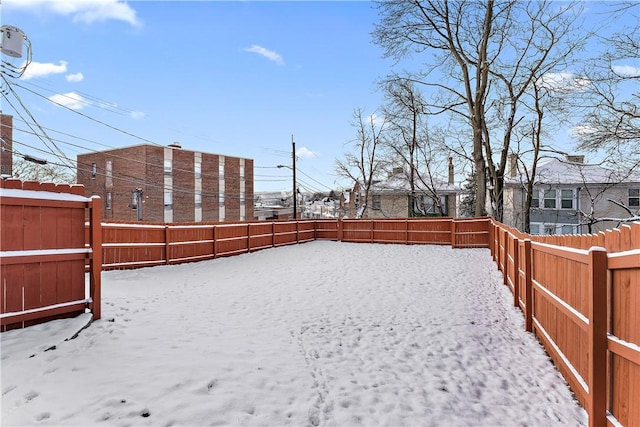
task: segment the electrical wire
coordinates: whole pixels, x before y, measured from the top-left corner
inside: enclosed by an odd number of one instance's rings
[[[45,130],[41,127],[29,110],[23,102],[20,97],[15,91],[4,75],[2,75],[2,78],[5,82],[10,92],[16,99],[31,119],[35,125],[39,128],[42,133],[41,135],[38,135],[39,139],[52,151],[53,154],[54,150],[46,143],[45,138],[53,145],[60,155],[61,156],[55,155],[65,162],[70,161],[65,154],[48,135]],[[5,99],[17,114],[24,120],[23,116],[7,96],[3,95]],[[35,134],[35,130],[30,126],[29,126],[32,130]]]
[[[145,167],[148,166],[158,166],[144,160],[136,159],[130,157],[119,155],[115,153],[108,153],[109,158],[120,159],[129,162],[135,163]],[[274,178],[281,178],[279,179],[267,180],[255,179],[256,176],[261,177],[261,175],[254,174],[254,181],[260,182],[265,181],[273,182],[274,181],[286,181],[286,178],[279,175],[266,175],[263,177]],[[85,150],[87,149],[83,146],[59,139],[53,139],[58,143]],[[36,133],[15,127],[14,130],[20,132],[31,135],[37,135]],[[172,168],[176,172],[182,172],[189,173],[194,172],[190,169]],[[210,177],[217,178],[217,175],[213,173],[201,172],[203,177]],[[94,151],[90,153],[84,153],[81,155],[90,154],[103,154],[104,152]],[[50,154],[50,153],[40,150],[46,154]],[[120,149],[114,148],[113,150],[118,150]],[[230,156],[222,156],[225,157],[232,157]],[[35,148],[34,146],[29,148]]]
[[[39,124],[24,104],[13,87],[13,85],[88,119],[122,133],[155,146],[165,147],[164,146],[148,139],[144,138],[72,109],[20,84],[12,84],[3,76],[4,81],[10,91],[22,106],[41,133],[39,133],[33,128],[31,123],[22,116],[11,102],[6,99],[22,120],[31,130],[16,129],[20,132],[38,137],[49,150],[49,152],[24,144],[23,145],[36,150],[55,157],[62,161],[59,166],[65,167],[73,171],[74,167],[66,163],[73,163],[57,145],[56,142],[85,150],[86,147],[58,139],[53,139],[47,134],[46,130],[54,132],[76,139],[112,149],[117,151],[118,148],[92,140],[49,128],[45,128]],[[82,93],[85,97],[98,103],[85,102],[86,104],[101,107],[108,106],[107,110],[114,112],[112,106],[124,112],[134,112],[131,110],[125,109],[96,97]],[[277,156],[288,157],[292,153],[282,150],[264,148],[263,151],[270,151]],[[278,176],[272,176],[276,179],[266,179],[256,180],[254,174],[254,182],[285,182],[286,178]],[[109,154],[113,157],[149,165],[150,163],[122,156]],[[302,171],[298,171],[308,178],[324,187],[329,188]],[[311,188],[319,192],[317,188],[301,180],[307,188]],[[277,168],[277,166],[254,166],[254,168]],[[55,150],[50,147],[43,138],[47,139],[54,146]],[[140,178],[132,177],[132,182],[140,183]],[[81,173],[79,166],[82,162],[76,164],[76,172]],[[27,83],[45,90],[49,90],[32,83]],[[173,169],[177,171],[194,172],[191,170]],[[95,150],[91,153],[103,153]],[[211,173],[209,176],[218,176]],[[188,192],[195,194],[194,190]],[[159,188],[164,186],[154,185]]]

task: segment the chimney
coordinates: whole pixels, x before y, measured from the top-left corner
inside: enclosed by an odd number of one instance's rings
[[[569,162],[583,164],[584,162],[584,155],[566,155],[566,160]]]
[[[509,178],[513,178],[517,176],[518,172],[517,163],[517,155],[512,153],[508,155],[507,170],[507,175]]]
[[[389,178],[393,177],[397,175],[403,175],[404,171],[404,168],[402,167],[394,167],[390,173],[388,175]]]
[[[454,183],[454,170],[453,161],[452,157],[449,157],[448,160],[448,184],[453,185]]]

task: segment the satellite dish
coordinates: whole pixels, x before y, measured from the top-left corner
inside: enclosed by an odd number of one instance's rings
[[[21,58],[25,37],[25,35],[23,31],[16,27],[5,25],[0,28],[2,32],[2,41],[0,47],[0,51],[4,54],[16,58]]]

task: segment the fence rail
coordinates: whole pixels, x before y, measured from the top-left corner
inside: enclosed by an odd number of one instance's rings
[[[0,181],[0,220],[2,224],[0,240],[0,331],[5,331],[63,317],[73,316],[91,309],[94,319],[100,319],[100,281],[101,263],[100,198],[86,199],[82,186],[57,185],[49,183],[27,182],[10,179]],[[90,214],[85,239],[83,239],[86,211]],[[89,275],[89,291],[87,295],[85,283],[85,265]]]
[[[490,230],[490,248],[493,258],[504,277],[504,283],[512,290],[515,306],[521,308],[525,316],[525,330],[535,333],[589,415],[589,426],[620,425],[640,425],[640,304],[640,222],[594,235],[566,236],[529,236],[492,220]]]
[[[620,425],[640,425],[640,260],[640,222],[595,235],[577,236],[530,236],[488,218],[468,219],[434,218],[418,219],[342,220],[317,220],[200,224],[142,224],[100,223],[100,199],[80,201],[72,198],[23,197],[19,200],[6,190],[13,185],[10,180],[2,184],[2,231],[0,251],[0,269],[3,287],[0,297],[0,317],[2,330],[19,323],[26,325],[39,320],[91,308],[96,319],[100,317],[100,271],[199,261],[316,240],[377,243],[449,245],[454,248],[488,248],[513,296],[513,304],[524,312],[525,328],[537,336],[589,415],[589,426]],[[89,298],[78,290],[84,289],[84,265],[88,269],[91,284]],[[37,187],[38,191],[62,191],[49,184]],[[55,277],[54,286],[42,284],[42,277]],[[85,225],[85,240],[76,225],[70,226],[68,222]],[[29,283],[24,287],[7,287],[4,283]],[[90,211],[90,220],[84,223],[84,212]],[[22,190],[36,190],[32,183]]]
[[[120,269],[198,261],[240,254],[268,248],[317,240],[331,240],[351,242],[417,244],[440,244],[460,248],[489,246],[489,218],[475,219],[428,218],[422,219],[346,220],[313,220],[234,223],[164,224],[131,224],[106,222],[102,223],[103,270]]]

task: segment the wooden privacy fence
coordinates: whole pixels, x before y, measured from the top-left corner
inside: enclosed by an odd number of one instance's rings
[[[512,291],[515,305],[525,313],[525,330],[535,333],[589,415],[589,426],[618,425],[640,425],[640,223],[593,235],[567,236],[530,236],[493,221],[490,227],[490,247],[493,258],[504,275],[504,282]]]
[[[106,222],[102,224],[103,270],[129,268],[197,261],[245,253],[267,248],[316,240],[333,240],[350,242],[420,244],[446,244],[455,248],[474,247],[489,247],[489,218],[473,219],[429,218],[422,219],[346,220],[312,220],[239,223],[141,224],[130,224]]]
[[[0,181],[0,331],[19,328],[61,317],[75,316],[90,308],[94,319],[100,319],[100,281],[101,263],[100,198],[85,198],[83,186],[56,185],[48,183],[26,182],[10,179]],[[85,242],[85,220],[86,210],[90,215],[87,246]],[[85,279],[85,262],[89,269],[89,292],[87,293]]]

